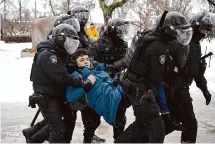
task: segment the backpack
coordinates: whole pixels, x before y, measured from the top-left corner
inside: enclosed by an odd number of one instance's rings
[[[132,62],[133,62],[141,59],[139,57],[139,53],[145,50],[148,44],[150,44],[150,43],[159,39],[157,36],[153,35],[154,30],[144,30],[143,32],[137,33],[137,34],[132,40],[130,48],[129,47],[125,55],[125,63],[128,68],[130,67]]]

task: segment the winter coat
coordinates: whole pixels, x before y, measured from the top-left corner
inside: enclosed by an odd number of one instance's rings
[[[90,39],[91,37],[94,41],[98,40],[99,36],[98,31],[97,32],[96,28],[88,28],[87,30],[87,34]]]
[[[111,125],[115,125],[116,123],[116,116],[121,97],[125,95],[122,89],[119,85],[116,87],[114,86],[112,78],[105,72],[103,67],[101,64],[97,64],[96,69],[97,70],[93,70],[88,68],[83,68],[79,73],[76,71],[71,74],[75,77],[80,77],[80,74],[84,81],[85,80],[86,80],[89,75],[91,74],[95,76],[96,77],[96,81],[92,88],[87,92],[85,92],[83,88],[78,88],[68,87],[66,91],[66,97],[69,102],[73,102],[80,99],[84,101],[87,105],[94,109],[100,116],[103,116],[104,120]]]

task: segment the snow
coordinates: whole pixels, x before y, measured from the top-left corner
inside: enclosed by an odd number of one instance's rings
[[[31,47],[31,43],[16,43],[6,44],[0,40],[0,91],[1,115],[1,139],[3,143],[9,143],[16,142],[21,143],[25,142],[24,138],[22,135],[21,130],[29,125],[37,109],[31,109],[27,107],[28,103],[28,96],[33,92],[32,88],[32,84],[30,81],[30,72],[33,59],[32,57],[20,58],[22,49]],[[193,102],[194,108],[199,125],[197,142],[215,142],[215,123],[214,119],[215,109],[215,102],[213,98],[210,105],[208,106],[205,105],[205,100],[198,88],[197,89],[194,82],[190,89],[194,100]],[[211,60],[211,67],[207,69],[205,75],[208,81],[208,87],[214,97],[215,93],[215,57],[213,56]],[[100,126],[96,133],[100,136],[107,139],[109,143],[113,141],[112,136],[112,127],[108,126],[103,120]],[[73,137],[73,142],[78,143],[82,142],[83,128],[79,112]],[[166,137],[165,142],[180,142],[180,132],[174,132]],[[212,50],[215,55],[215,40],[210,43],[206,41],[202,41],[203,51],[206,46],[208,47],[208,52]],[[129,108],[126,114],[128,118],[127,127],[134,119],[133,112],[132,108]]]

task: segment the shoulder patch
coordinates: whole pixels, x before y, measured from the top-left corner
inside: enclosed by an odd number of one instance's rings
[[[50,55],[50,59],[51,63],[56,64],[57,63],[57,59],[56,55],[52,55],[51,57]]]
[[[166,55],[160,55],[159,60],[159,61],[161,65],[165,64],[166,60]]]

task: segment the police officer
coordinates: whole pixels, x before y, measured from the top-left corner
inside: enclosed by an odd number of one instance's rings
[[[90,45],[89,49],[90,53],[96,61],[104,63],[106,65],[108,72],[112,78],[125,66],[124,61],[123,59],[127,49],[128,48],[126,40],[133,37],[133,31],[132,26],[130,22],[122,19],[120,18],[114,18],[108,22],[107,26],[103,35],[94,43]],[[120,123],[117,127],[113,127],[114,139],[116,139],[124,130],[126,122],[126,118],[125,114],[126,110],[125,108],[122,112],[121,110],[120,114],[122,120]]]
[[[193,108],[192,101],[189,91],[189,87],[194,80],[197,86],[202,92],[206,100],[206,105],[210,104],[211,99],[211,95],[208,90],[207,86],[207,82],[204,75],[206,68],[206,64],[205,59],[201,60],[201,55],[202,55],[201,51],[200,40],[205,39],[213,29],[215,22],[215,13],[207,12],[209,13],[204,13],[198,14],[192,17],[190,21],[193,31],[192,38],[190,44],[190,48],[185,66],[181,69],[180,66],[176,66],[174,72],[168,74],[168,75],[165,79],[165,83],[167,83],[170,88],[168,88],[169,96],[171,99],[169,103],[173,103],[170,105],[170,109],[175,117],[182,122],[182,124],[186,129],[182,131],[181,138],[181,143],[196,143],[197,129],[198,125]],[[169,127],[166,128],[168,133],[172,131]]]
[[[75,52],[79,44],[78,35],[76,31],[73,26],[66,24],[61,24],[54,28],[52,35],[52,39],[38,44],[37,48],[38,50],[34,58],[34,61],[32,65],[31,75],[30,79],[33,83],[33,88],[36,96],[32,98],[38,105],[40,109],[45,120],[48,124],[50,132],[49,141],[51,143],[65,142],[64,137],[65,127],[62,118],[64,116],[63,107],[65,91],[66,86],[83,87],[86,91],[90,88],[95,81],[95,77],[91,76],[84,82],[80,79],[76,79],[71,76],[66,70],[65,65],[69,59],[71,54]]]
[[[43,120],[37,123],[33,126],[22,131],[24,136],[25,136],[27,143],[35,142],[39,142],[41,143],[48,139],[49,135],[49,131],[47,125],[47,121]],[[75,119],[77,118],[73,115],[71,114],[74,112],[71,112],[70,108],[68,103],[67,103],[63,105],[64,119],[64,121],[63,121],[66,126],[66,129],[64,137],[65,141],[66,142],[70,142],[72,137],[73,132],[75,125],[75,121],[71,119]],[[75,28],[76,32],[80,32],[80,25],[78,19],[73,16],[67,14],[63,14],[56,19],[54,23],[54,27],[58,26],[60,24],[65,23],[71,25]],[[47,37],[47,39],[51,40],[52,38],[52,30]],[[30,105],[29,106],[33,107],[34,101],[33,103],[31,99],[30,101]],[[34,96],[36,94],[33,94],[30,98]],[[74,121],[74,123],[71,122]]]
[[[80,38],[80,46],[78,47],[88,49],[90,41],[89,43],[89,40],[88,35],[87,35],[85,30],[85,26],[88,21],[90,15],[90,11],[85,8],[86,7],[80,6],[76,6],[68,12],[69,15],[73,15],[79,20],[80,26],[80,32],[78,32],[78,34]]]
[[[164,123],[159,113],[160,113],[155,98],[157,94],[156,91],[160,85],[163,77],[164,71],[165,66],[167,62],[167,57],[170,46],[169,47],[170,42],[176,39],[180,43],[184,42],[185,39],[179,34],[182,30],[193,31],[189,26],[187,21],[183,15],[177,12],[164,12],[162,16],[158,27],[153,31],[145,36],[140,42],[144,42],[136,49],[130,64],[121,81],[121,85],[124,89],[133,107],[135,117],[136,117],[135,121],[119,136],[116,142],[125,143],[133,142],[137,141],[142,143],[145,142],[153,143],[158,142],[160,143],[164,141],[165,133],[165,128]],[[181,19],[183,21],[178,21]],[[188,41],[189,44],[189,38]]]

